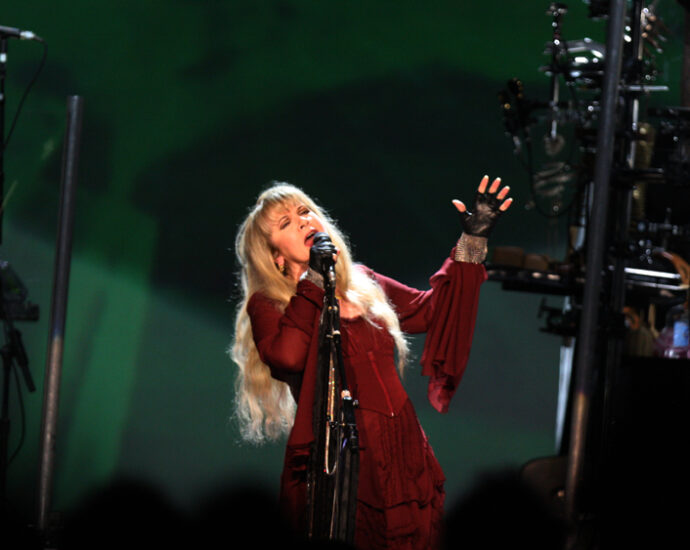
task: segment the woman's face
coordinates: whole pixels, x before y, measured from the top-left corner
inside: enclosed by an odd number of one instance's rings
[[[323,223],[317,214],[311,211],[309,207],[299,202],[274,207],[268,216],[270,231],[269,240],[274,250],[274,260],[278,266],[285,265],[288,275],[296,281],[308,269],[310,249],[313,243],[313,237],[315,233],[324,231]]]

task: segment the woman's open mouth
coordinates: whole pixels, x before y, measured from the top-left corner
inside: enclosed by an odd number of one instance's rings
[[[304,241],[306,246],[311,247],[313,244],[313,239],[314,235],[318,232],[316,230],[313,230],[309,231]]]

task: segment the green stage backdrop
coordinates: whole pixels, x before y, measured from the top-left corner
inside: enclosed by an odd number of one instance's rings
[[[469,199],[482,174],[500,175],[512,188],[516,203],[492,237],[491,245],[512,245],[558,258],[564,248],[563,222],[550,222],[529,208],[528,180],[504,132],[497,95],[510,77],[521,77],[533,98],[547,98],[547,77],[537,69],[549,60],[542,53],[551,33],[546,1],[255,0],[75,1],[60,3],[26,0],[2,5],[0,24],[34,30],[48,42],[47,63],[27,100],[5,155],[6,201],[0,258],[9,261],[40,308],[40,321],[19,324],[38,391],[24,394],[25,432],[22,443],[22,409],[14,384],[10,393],[11,453],[21,446],[9,469],[9,500],[16,509],[31,515],[35,501],[42,392],[49,324],[66,97],[75,93],[84,97],[85,109],[57,444],[54,509],[65,510],[113,479],[131,475],[161,488],[177,505],[188,508],[218,489],[249,481],[277,490],[284,443],[256,447],[240,443],[232,415],[234,365],[225,352],[232,338],[236,293],[233,242],[238,224],[257,193],[273,179],[299,184],[326,206],[352,240],[356,259],[411,285],[424,285],[461,232],[451,198]],[[540,295],[505,291],[491,281],[483,287],[474,345],[467,373],[447,415],[438,415],[425,400],[425,384],[416,361],[404,380],[447,477],[449,499],[458,498],[481,473],[553,453],[560,338],[541,332]],[[42,55],[39,43],[11,41],[7,66],[7,124]],[[677,104],[683,14],[675,2],[662,2],[671,41],[659,62],[669,104]],[[564,37],[604,39],[605,23],[588,20],[586,4],[572,0],[564,25]]]

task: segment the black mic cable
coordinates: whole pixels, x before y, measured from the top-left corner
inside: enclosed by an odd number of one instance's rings
[[[26,30],[22,30],[17,28],[5,26],[0,25],[0,36],[4,35],[4,36],[8,37],[17,38],[21,40],[34,40],[40,42],[44,42],[42,38],[31,31]]]
[[[30,40],[40,42],[43,47],[43,54],[37,70],[30,81],[27,85],[18,104],[13,118],[6,136],[0,146],[3,152],[5,151],[15,128],[24,103],[32,87],[37,80],[45,64],[47,57],[47,44],[42,38],[31,31],[21,30],[17,28],[4,26],[0,25],[0,39],[5,38],[17,38],[21,40]],[[0,59],[0,64],[7,63],[6,54],[4,59]],[[1,141],[3,136],[0,136]]]

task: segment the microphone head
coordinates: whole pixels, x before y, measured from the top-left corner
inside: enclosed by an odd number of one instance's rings
[[[313,239],[313,244],[319,244],[327,242],[330,242],[331,240],[328,234],[324,232],[318,232],[314,234]]]

